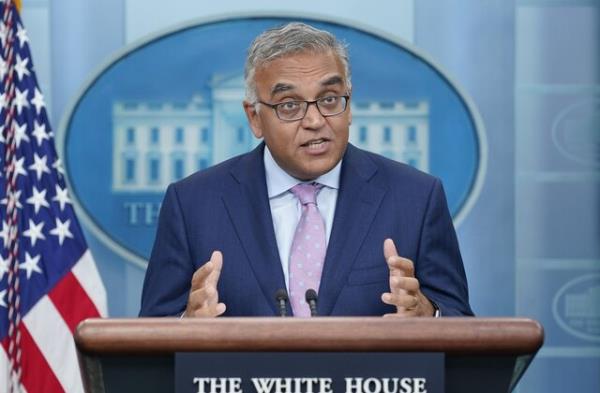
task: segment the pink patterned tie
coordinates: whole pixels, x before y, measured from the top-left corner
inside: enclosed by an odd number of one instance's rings
[[[291,188],[291,192],[298,198],[302,205],[302,213],[293,239],[289,263],[289,277],[290,299],[294,315],[298,317],[310,317],[310,309],[305,300],[305,293],[308,288],[318,291],[326,250],[325,224],[316,204],[316,194],[323,185],[315,183],[302,183]]]

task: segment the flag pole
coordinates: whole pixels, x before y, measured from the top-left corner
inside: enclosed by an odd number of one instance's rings
[[[14,123],[14,108],[13,101],[15,92],[14,73],[14,47],[13,14],[15,10],[12,0],[5,0],[2,16],[2,22],[4,30],[3,45],[3,57],[8,69],[4,78],[5,103],[8,103],[8,108],[4,108],[6,112],[6,117],[3,126],[5,145],[5,161],[7,212],[9,241],[8,247],[9,251],[8,258],[8,294],[7,298],[9,327],[8,336],[9,336],[8,349],[9,367],[8,374],[9,392],[14,393],[19,392],[20,388],[21,370],[20,364],[21,352],[19,325],[21,317],[20,312],[20,287],[18,253],[19,249],[18,234],[18,198],[16,181],[17,175],[16,170],[16,145]]]

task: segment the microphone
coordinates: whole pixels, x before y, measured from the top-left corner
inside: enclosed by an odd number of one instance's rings
[[[287,315],[286,303],[287,303],[289,299],[287,293],[285,289],[279,289],[276,291],[275,298],[279,307],[279,312],[281,317],[286,317]]]
[[[305,299],[308,304],[310,308],[311,313],[311,317],[313,317],[317,316],[317,294],[315,290],[313,289],[308,289],[305,293]]]

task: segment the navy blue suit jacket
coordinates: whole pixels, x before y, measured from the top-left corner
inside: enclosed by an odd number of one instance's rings
[[[319,290],[318,315],[382,315],[396,310],[381,301],[381,294],[389,291],[389,271],[383,255],[383,240],[393,238],[400,255],[413,261],[422,292],[439,307],[443,315],[471,315],[465,274],[456,236],[440,180],[407,166],[348,145],[343,160],[337,204]],[[209,259],[215,249],[223,252],[223,266],[218,288],[220,300],[227,305],[226,316],[278,316],[274,297],[278,289],[286,287],[272,222],[267,192],[263,159],[264,143],[251,152],[236,157],[169,186],[162,204],[156,238],[145,279],[140,316],[164,316],[181,314],[185,310],[193,272]]]

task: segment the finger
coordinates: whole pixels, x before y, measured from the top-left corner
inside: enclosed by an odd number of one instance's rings
[[[394,313],[392,313],[384,314],[383,317],[390,318],[399,318],[414,317],[418,316],[418,313],[414,310],[398,310],[398,312]]]
[[[389,282],[390,292],[394,294],[406,294],[406,290],[405,290],[398,285],[398,280],[396,279],[402,278],[403,274],[402,271],[398,270],[396,271],[390,271]]]
[[[224,304],[220,305],[217,285],[220,275],[222,267],[222,255],[220,251],[213,251],[210,260],[201,267],[197,269],[192,278],[192,287],[188,299],[188,304],[185,312],[195,316],[216,316],[224,313]]]
[[[390,257],[399,255],[397,251],[396,247],[392,239],[388,238],[384,240],[384,246],[383,244],[384,252],[384,256],[386,260],[387,261]]]
[[[206,289],[206,295],[204,303],[205,307],[206,306],[216,305],[219,301],[219,296],[217,288],[215,287],[210,284],[209,284],[205,287]]]
[[[205,282],[208,277],[213,269],[213,263],[210,261],[208,261],[194,272],[191,282],[191,291],[198,289],[205,286]]]
[[[391,275],[396,275],[410,277],[414,277],[414,263],[409,259],[398,256],[392,256],[386,260],[389,268]]]
[[[226,310],[226,305],[223,303],[217,303],[217,304],[213,306],[213,316],[219,316],[223,314]]]
[[[206,281],[214,270],[218,270],[217,276],[213,276],[212,280],[216,283],[218,280],[222,266],[222,255],[220,251],[213,251],[210,260],[196,270],[192,277],[191,290],[197,289],[205,286]]]
[[[189,316],[198,317],[216,317],[223,314],[226,309],[225,303],[219,303],[214,305],[199,308],[191,312]],[[187,317],[187,312],[186,315]]]
[[[405,315],[401,313],[388,313],[383,315],[384,318],[400,318],[405,317]]]
[[[211,256],[210,262],[212,265],[212,270],[207,279],[207,285],[210,285],[216,287],[221,273],[223,261],[223,257],[221,252],[217,250],[214,250]]]
[[[419,304],[418,296],[412,295],[402,294],[388,293],[384,293],[381,298],[383,302],[387,304],[396,306],[400,312],[402,309],[407,310],[411,310],[417,308]]]
[[[218,294],[216,289],[212,287],[206,287],[201,289],[197,290],[190,294],[185,314],[186,316],[205,317],[217,316],[224,313],[226,308],[224,303],[218,303]]]
[[[407,293],[414,295],[419,291],[420,286],[419,282],[416,278],[412,277],[408,277],[390,276],[390,289],[392,293],[397,293],[401,290],[403,290]]]
[[[216,304],[218,301],[218,297],[216,289],[209,286],[207,286],[202,288],[191,291],[188,300],[188,309],[194,310],[199,308],[208,306],[210,304]]]

